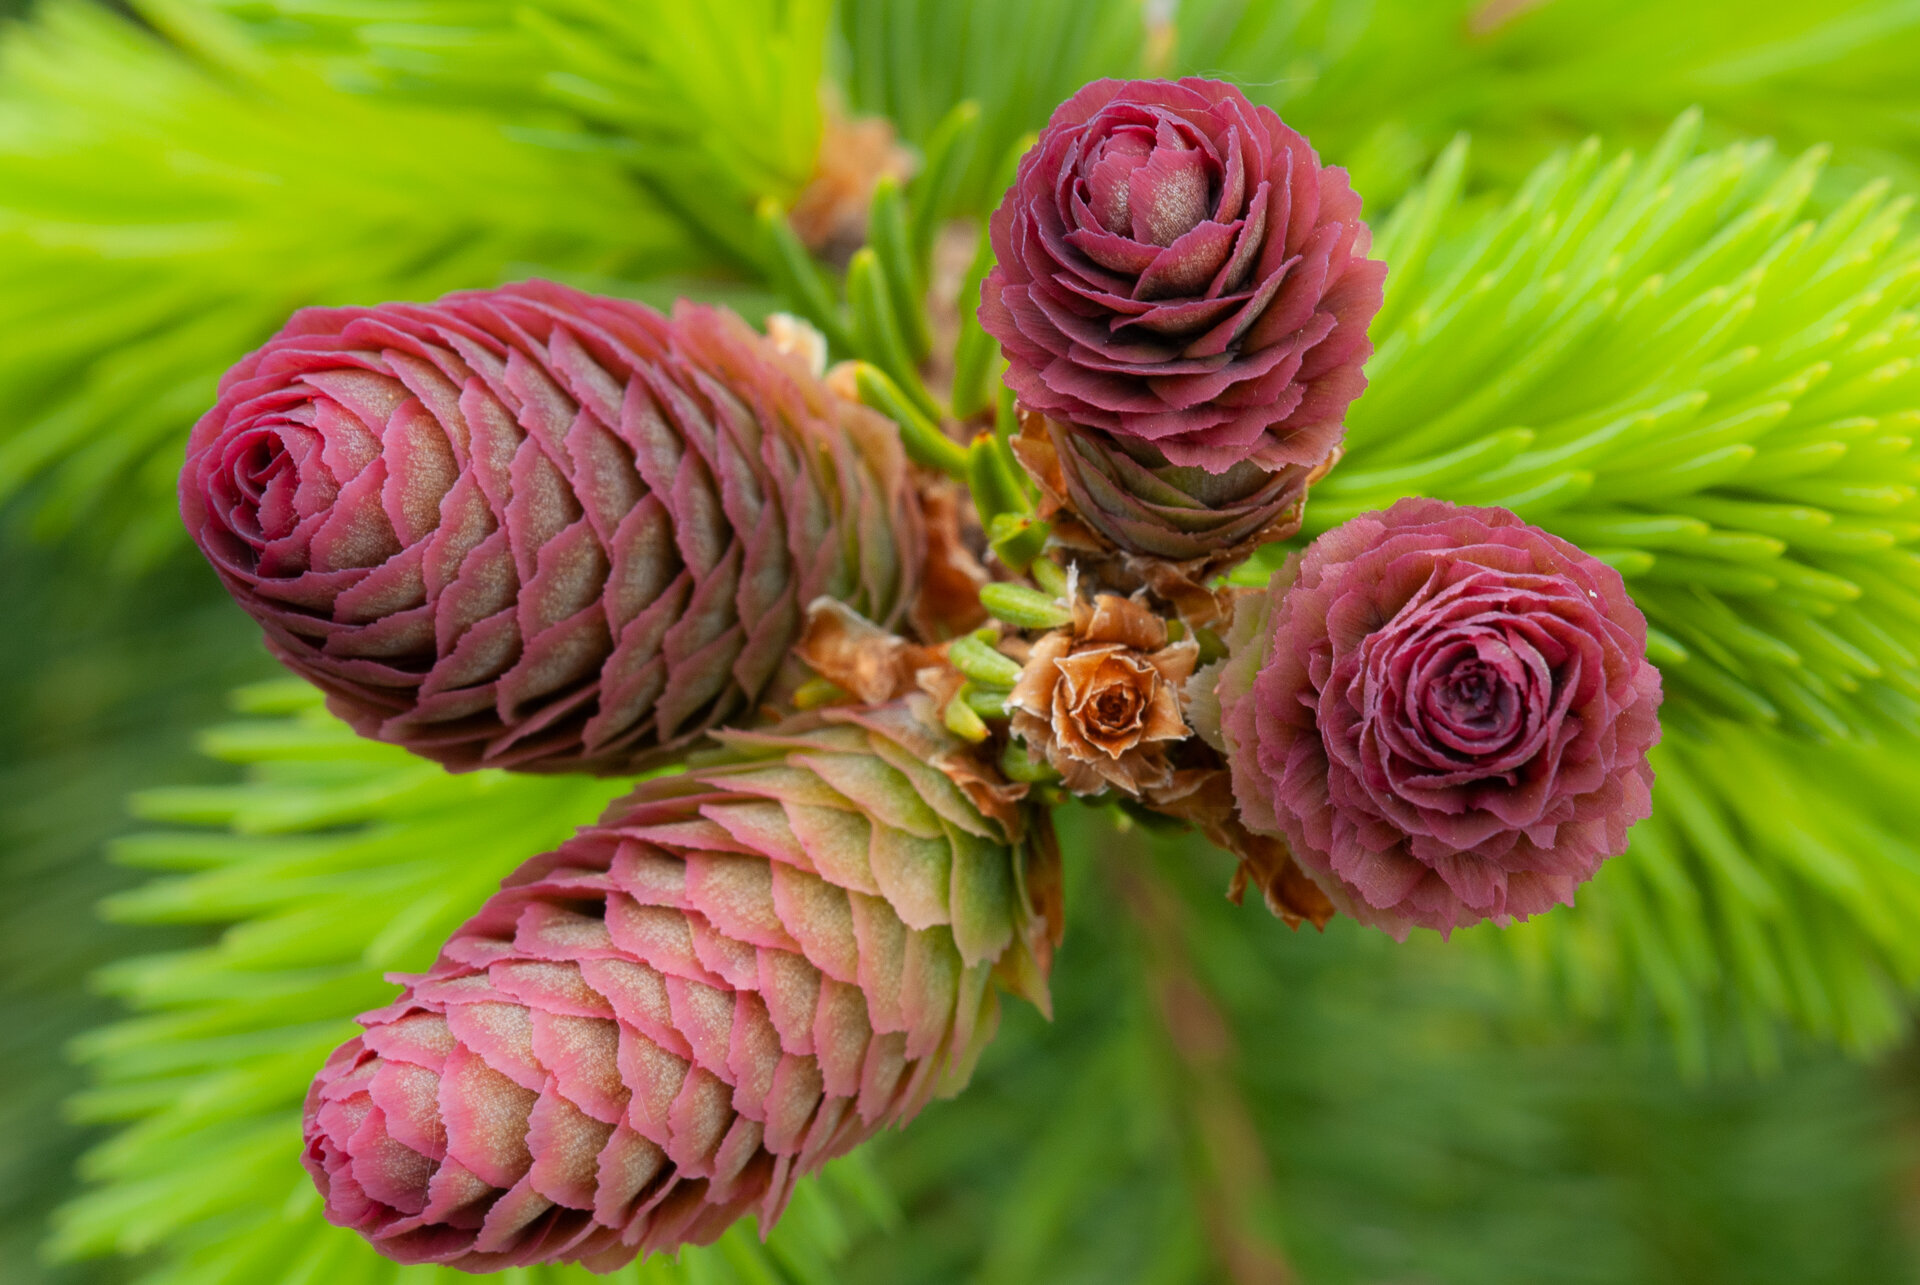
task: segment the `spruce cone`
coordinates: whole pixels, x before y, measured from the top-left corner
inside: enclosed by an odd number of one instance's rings
[[[1010,365],[1005,378],[1026,407],[1124,441],[1148,444],[1171,464],[1222,473],[1247,460],[1269,470],[1318,466],[1343,439],[1346,408],[1365,386],[1369,323],[1381,305],[1385,264],[1366,258],[1372,239],[1344,170],[1323,166],[1307,140],[1226,82],[1189,77],[1178,82],[1105,80],[1089,84],[1060,106],[1020,163],[1014,183],[989,223],[996,265],[983,285],[979,321],[1002,345]]]
[[[961,747],[901,704],[811,717],[766,734],[721,733],[731,761],[648,781],[558,850],[529,861],[447,945],[434,967],[330,1058],[307,1097],[305,1158],[335,1223],[355,1228],[391,1259],[479,1270],[570,1260],[608,1271],[643,1253],[710,1241],[744,1213],[777,1218],[797,1177],[963,1083],[998,1014],[994,981],[1045,1005],[1045,971],[1057,928],[1056,865],[1045,831],[1013,847],[935,764]]]
[[[1650,814],[1653,773],[1646,754],[1660,739],[1661,676],[1645,658],[1647,626],[1617,570],[1504,509],[1457,506],[1431,498],[1408,498],[1329,530],[1275,575],[1268,591],[1242,601],[1215,688],[1235,796],[1247,828],[1282,839],[1338,909],[1403,939],[1415,925],[1449,931],[1488,919],[1524,918],[1572,901],[1576,887],[1627,847],[1629,827]]]
[[[911,599],[921,557],[921,524],[898,439],[882,418],[837,396],[727,312],[681,303],[671,320],[641,305],[538,282],[447,296],[435,304],[306,310],[225,376],[217,405],[195,426],[180,484],[183,519],[201,549],[284,663],[328,692],[330,708],[362,734],[404,746],[453,767],[624,772],[779,693],[807,603],[820,594],[844,599],[875,620],[894,620]]]

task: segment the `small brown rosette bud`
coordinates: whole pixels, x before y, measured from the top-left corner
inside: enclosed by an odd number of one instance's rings
[[[1038,639],[1008,701],[1013,731],[1060,773],[1066,789],[1079,794],[1096,794],[1110,785],[1136,798],[1169,785],[1174,775],[1167,750],[1192,734],[1182,713],[1182,687],[1197,665],[1198,646],[1191,638],[1169,642],[1167,624],[1138,602],[1112,594],[1100,594],[1090,603],[1075,601],[1073,624]]]

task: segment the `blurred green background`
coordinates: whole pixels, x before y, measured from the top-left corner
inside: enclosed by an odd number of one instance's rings
[[[1920,3],[1867,0],[1813,7],[1761,0],[1549,0],[1543,5],[1285,0],[914,0],[492,3],[487,0],[155,0],[122,8],[1,0],[0,198],[0,1017],[0,1279],[25,1284],[130,1280],[165,1263],[168,1234],[121,1236],[127,1256],[45,1257],[49,1214],[81,1191],[81,1152],[107,1135],[62,1108],[86,1077],[65,1056],[69,1041],[122,1012],[88,980],[112,960],[215,942],[221,922],[104,923],[94,907],[143,877],[102,857],[133,791],[239,780],[237,767],[196,753],[198,730],[228,718],[230,689],[274,674],[254,632],[173,528],[168,495],[184,432],[221,370],[299,304],[414,297],[541,272],[657,298],[676,290],[765,301],[751,213],[759,196],[789,201],[809,174],[823,124],[815,85],[831,77],[850,111],[891,115],[908,141],[925,145],[961,98],[978,100],[987,128],[947,202],[962,217],[990,207],[1007,151],[1073,88],[1096,74],[1185,69],[1233,77],[1352,169],[1371,211],[1392,208],[1460,130],[1474,136],[1467,204],[1487,208],[1555,148],[1597,131],[1612,145],[1647,144],[1686,106],[1702,106],[1708,142],[1771,135],[1787,153],[1831,142],[1835,159],[1815,199],[1830,204],[1868,175],[1920,192]],[[869,1149],[888,1198],[842,1228],[833,1279],[852,1282],[1278,1281],[1485,1285],[1495,1282],[1874,1283],[1920,1279],[1920,1054],[1906,1042],[1861,1055],[1788,1029],[1779,1066],[1756,1072],[1731,1032],[1685,1073],[1654,1003],[1629,1000],[1594,1018],[1520,985],[1497,951],[1421,938],[1403,947],[1344,922],[1300,934],[1222,900],[1226,859],[1077,810],[1067,820],[1072,918],[1051,1025],[1014,1005],[971,1090]]]

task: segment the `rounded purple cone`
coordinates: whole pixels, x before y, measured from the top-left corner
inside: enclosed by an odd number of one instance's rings
[[[1403,937],[1414,925],[1449,931],[1487,919],[1523,918],[1571,901],[1576,887],[1627,846],[1628,827],[1650,814],[1653,773],[1646,754],[1659,741],[1660,674],[1646,659],[1646,622],[1615,569],[1503,509],[1459,507],[1434,499],[1409,499],[1333,528],[1277,573],[1270,591],[1241,604],[1216,689],[1236,800],[1248,828],[1287,839],[1296,860],[1342,911]]]
[[[1347,407],[1366,385],[1362,368],[1372,350],[1366,329],[1381,303],[1385,264],[1366,258],[1371,236],[1343,169],[1322,167],[1308,141],[1228,83],[1190,77],[1179,82],[1106,80],[1089,85],[1060,107],[1019,165],[1017,179],[989,224],[997,264],[984,285],[979,318],[1008,356],[1007,380],[1026,408],[1150,451],[1169,465],[1221,474],[1248,460],[1268,471],[1318,466],[1340,445]]]

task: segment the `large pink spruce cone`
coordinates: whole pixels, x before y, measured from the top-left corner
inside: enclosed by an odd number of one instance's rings
[[[437,964],[331,1057],[308,1094],[305,1157],[333,1222],[358,1230],[389,1258],[480,1270],[573,1260],[607,1271],[643,1253],[710,1241],[745,1213],[771,1224],[799,1176],[963,1082],[997,1018],[996,985],[1043,1002],[1051,939],[1045,912],[1049,844],[1013,843],[934,765],[960,746],[898,705],[808,719],[765,734],[721,733],[730,761],[648,781],[558,851],[530,860],[445,947]]]
[[[1645,657],[1647,625],[1616,570],[1507,511],[1415,497],[1333,528],[1276,574],[1269,591],[1241,603],[1216,689],[1236,800],[1248,827],[1286,839],[1297,861],[1341,910],[1402,937],[1415,925],[1447,931],[1491,918],[1525,917],[1571,901],[1576,887],[1627,846],[1628,827],[1650,814],[1653,773],[1646,754],[1659,741],[1660,676]]]
[[[897,437],[880,417],[840,398],[726,311],[681,303],[671,320],[642,305],[536,282],[451,295],[433,304],[306,310],[225,376],[217,405],[194,428],[180,484],[183,519],[200,548],[287,666],[327,691],[330,708],[361,732],[453,766],[623,772],[727,719],[744,717],[783,686],[807,601],[836,596],[875,620],[894,620],[910,599],[921,562],[921,523]]]

